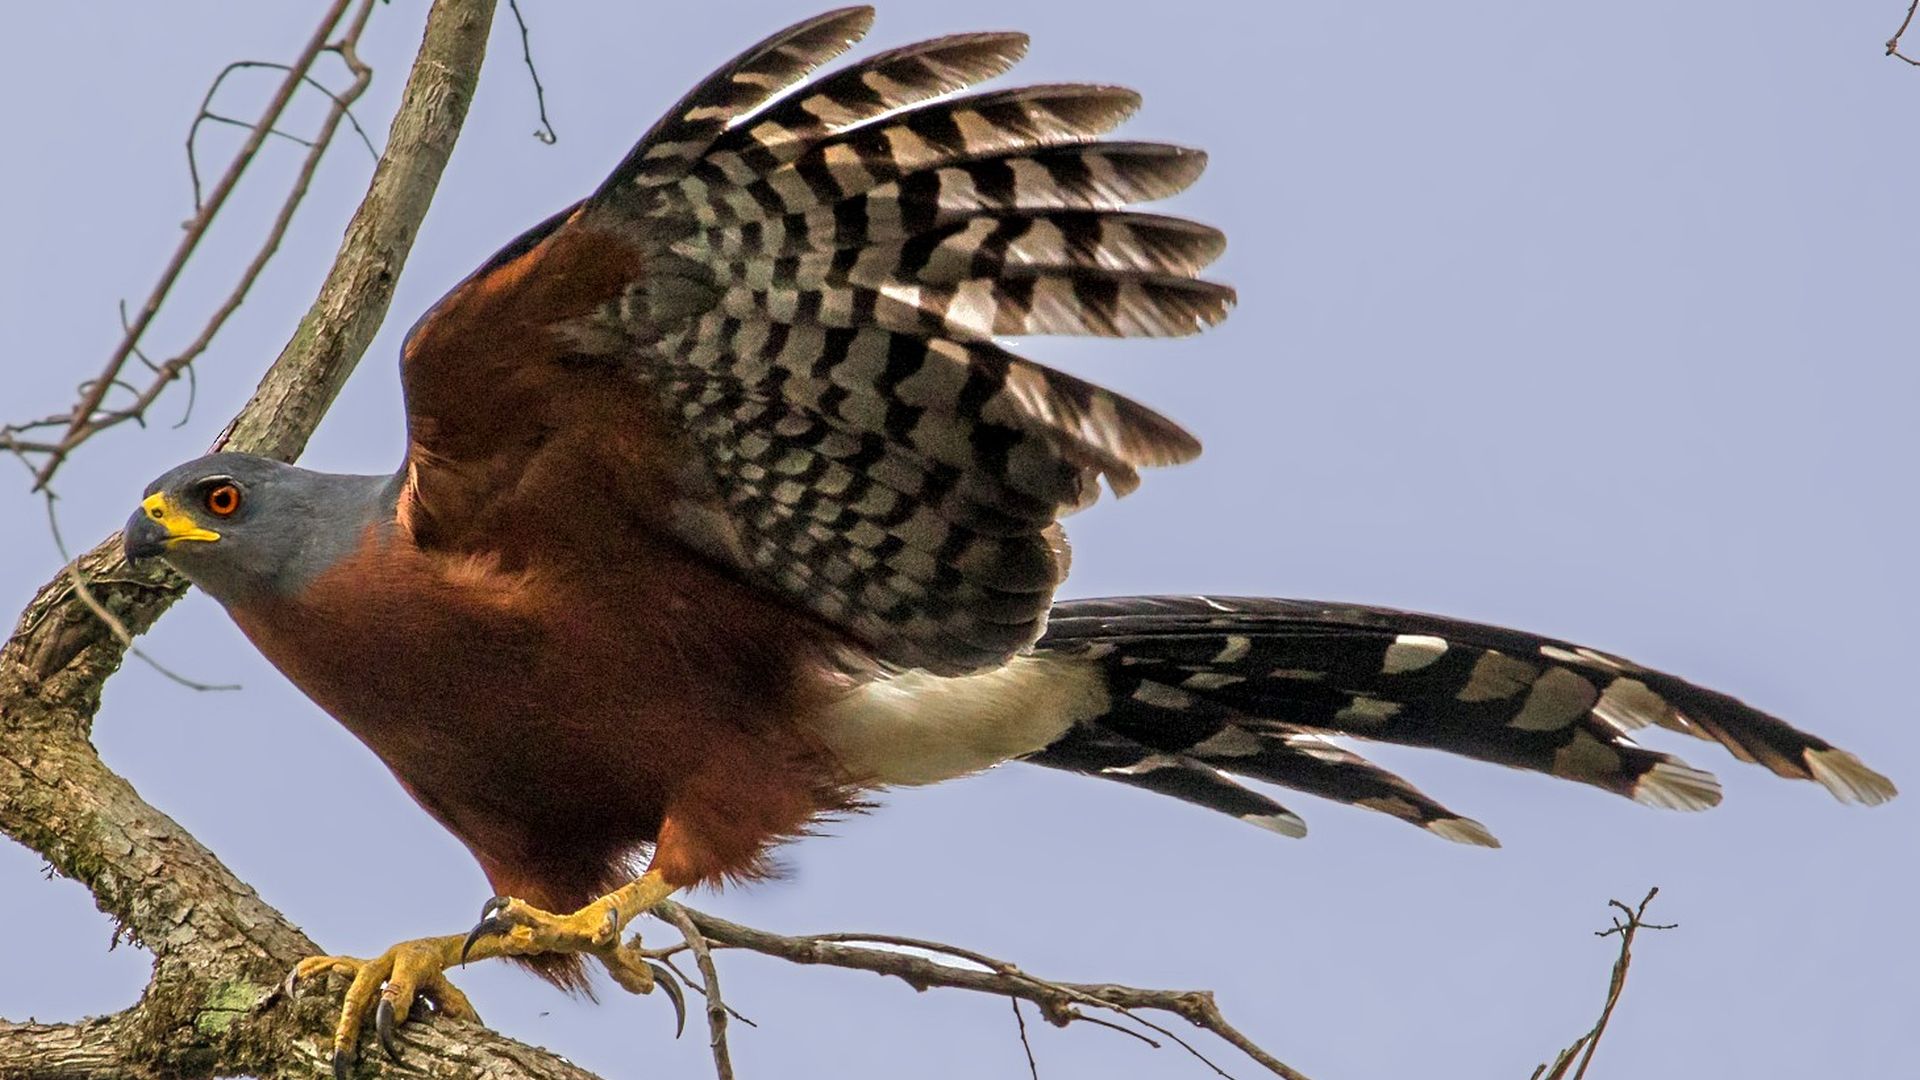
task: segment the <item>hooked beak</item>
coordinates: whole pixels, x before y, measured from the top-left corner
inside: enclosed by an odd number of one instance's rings
[[[221,535],[201,526],[188,515],[174,507],[161,492],[147,497],[129,520],[124,530],[124,553],[129,563],[161,555],[175,543],[189,541],[218,541]]]

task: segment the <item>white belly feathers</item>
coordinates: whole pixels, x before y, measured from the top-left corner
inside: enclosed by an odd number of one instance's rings
[[[855,781],[887,785],[925,785],[961,776],[1043,748],[1062,736],[1073,724],[1105,713],[1109,695],[1097,664],[1067,657],[1026,654],[998,670],[959,677],[942,677],[915,670],[860,686],[821,718],[817,733]]]

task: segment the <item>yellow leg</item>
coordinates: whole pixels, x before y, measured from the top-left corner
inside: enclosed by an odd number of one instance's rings
[[[483,907],[481,921],[467,934],[459,961],[494,955],[527,955],[560,952],[597,954],[618,943],[625,925],[677,891],[651,869],[636,880],[565,916],[548,913],[511,897],[495,897]],[[490,941],[496,951],[484,951]]]
[[[337,1080],[350,1076],[366,1017],[372,1010],[379,1042],[394,1061],[400,1060],[394,1029],[405,1022],[417,999],[426,998],[441,1015],[478,1022],[479,1018],[468,999],[444,975],[449,967],[480,959],[560,953],[593,955],[623,989],[642,995],[661,985],[676,1008],[677,1035],[685,1016],[683,993],[669,972],[646,959],[636,938],[622,942],[625,925],[676,891],[652,871],[570,914],[556,916],[510,897],[493,897],[483,908],[481,921],[467,934],[426,938],[400,943],[370,961],[349,957],[319,956],[301,961],[287,979],[289,994],[304,979],[334,971],[352,976],[333,1035],[333,1071]]]

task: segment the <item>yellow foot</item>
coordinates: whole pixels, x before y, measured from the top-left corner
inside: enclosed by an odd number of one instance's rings
[[[652,872],[568,915],[555,915],[508,897],[495,897],[484,906],[480,922],[468,934],[419,939],[399,944],[372,960],[326,956],[303,959],[288,977],[284,990],[290,997],[300,981],[335,971],[352,977],[334,1033],[332,1069],[337,1080],[350,1076],[368,1012],[373,1012],[378,1040],[392,1060],[401,1060],[394,1030],[408,1019],[416,1002],[427,1001],[439,1015],[478,1022],[479,1018],[466,996],[445,977],[446,969],[473,959],[560,953],[595,956],[622,988],[637,994],[650,993],[657,984],[671,1001],[676,1015],[676,1037],[685,1029],[685,994],[670,970],[650,960],[637,935],[623,942],[622,933],[627,923],[672,893]]]
[[[479,1017],[467,997],[444,976],[458,938],[442,937],[400,943],[372,960],[331,956],[310,957],[298,963],[288,977],[284,989],[290,997],[301,981],[335,971],[352,978],[334,1031],[332,1069],[336,1080],[347,1079],[357,1058],[357,1047],[367,1014],[373,1011],[378,1042],[395,1062],[401,1060],[394,1029],[409,1018],[417,1001],[426,1000],[440,1016],[479,1022]]]

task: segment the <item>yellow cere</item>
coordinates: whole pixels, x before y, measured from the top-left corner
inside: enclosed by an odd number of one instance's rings
[[[189,516],[171,505],[163,493],[156,493],[143,500],[142,511],[166,530],[169,545],[177,541],[216,541],[220,539],[220,534],[202,527]]]

